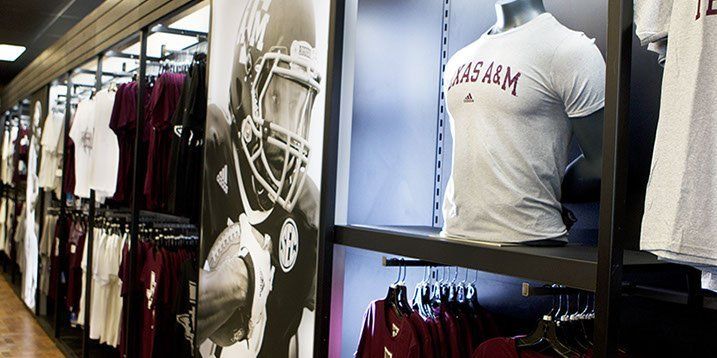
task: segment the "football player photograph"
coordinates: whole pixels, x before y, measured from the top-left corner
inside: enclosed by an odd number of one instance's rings
[[[218,13],[222,7],[214,6],[212,35],[225,29],[215,29],[219,17],[239,25],[231,50],[218,51],[215,46],[210,47],[210,76],[230,76],[227,88],[215,90],[228,92],[228,104],[224,107],[214,100],[210,88],[206,133],[202,228],[202,267],[200,271],[197,327],[197,340],[202,357],[301,357],[312,354],[315,305],[319,191],[309,170],[310,154],[320,163],[321,147],[314,154],[309,138],[313,123],[321,130],[324,118],[321,110],[314,111],[322,80],[317,60],[315,10],[316,4],[311,0],[248,0],[240,14]],[[212,63],[213,56],[225,56],[232,56],[229,69],[215,65],[228,59],[223,57]]]

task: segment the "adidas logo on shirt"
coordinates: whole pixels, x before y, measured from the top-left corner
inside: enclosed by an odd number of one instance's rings
[[[227,165],[225,165],[216,177],[217,182],[222,189],[225,193],[226,194],[228,194],[228,169]]]
[[[464,103],[474,103],[474,101],[473,97],[471,93],[469,93],[464,99]]]

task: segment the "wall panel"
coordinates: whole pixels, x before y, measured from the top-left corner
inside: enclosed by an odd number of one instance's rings
[[[186,5],[199,2],[195,0],[107,0],[70,30],[54,44],[47,49],[15,77],[0,93],[0,111],[6,110],[14,103],[68,71],[79,66],[91,58],[134,33]]]

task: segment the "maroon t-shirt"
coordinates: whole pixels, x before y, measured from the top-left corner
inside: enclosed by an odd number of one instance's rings
[[[65,144],[64,165],[66,169],[64,170],[63,185],[63,192],[70,194],[74,193],[75,184],[76,184],[75,172],[74,147],[74,143],[71,138],[68,137]],[[61,198],[64,200],[67,198]]]
[[[409,319],[399,317],[394,310],[386,305],[383,300],[378,300],[371,303],[365,314],[364,324],[356,354],[355,356],[361,358],[400,358],[421,357],[421,347],[414,329]]]
[[[444,354],[442,352],[442,348],[440,345],[440,336],[437,325],[434,322],[432,318],[428,318],[424,320],[424,321],[429,331],[431,338],[434,356],[436,357],[440,357]]]
[[[433,325],[436,333],[438,342],[437,346],[439,347],[439,353],[441,353],[441,356],[445,356],[446,352],[447,352],[448,342],[445,332],[443,323],[439,315],[429,320],[431,325]]]
[[[68,255],[68,263],[69,267],[68,272],[67,301],[67,307],[72,312],[78,312],[82,289],[82,269],[81,265],[85,241],[85,229],[80,225],[74,223],[71,227],[66,251]]]
[[[421,348],[421,358],[434,357],[433,342],[431,333],[427,324],[418,312],[413,311],[410,316],[410,320],[416,332]]]
[[[113,200],[121,203],[125,203],[129,201],[131,194],[129,190],[130,182],[130,175],[132,160],[132,152],[134,143],[135,133],[136,115],[137,111],[136,104],[136,90],[137,84],[134,82],[119,85],[115,96],[115,100],[109,126],[117,137],[119,152],[119,156],[116,188]]]
[[[471,318],[469,313],[463,310],[459,310],[458,314],[456,318],[459,324],[462,343],[465,348],[464,351],[467,357],[471,353],[477,347],[479,343],[474,340],[473,336],[475,331],[480,331],[480,327],[472,327],[475,323]]]
[[[448,339],[448,346],[451,358],[460,358],[468,356],[470,352],[464,351],[464,345],[462,341],[463,336],[460,328],[460,324],[456,317],[445,308],[443,305],[441,311],[443,322],[444,322],[446,335]]]
[[[518,350],[516,344],[515,339],[500,337],[488,340],[480,345],[472,354],[472,358],[548,358],[552,356],[528,350]]]
[[[161,278],[162,258],[161,254],[152,250],[147,251],[140,277],[140,284],[144,292],[142,306],[140,310],[142,326],[141,329],[142,335],[139,337],[140,357],[151,358],[153,353],[156,324],[156,310],[158,297],[157,292],[157,288]]]
[[[147,207],[152,210],[161,210],[166,208],[169,196],[168,187],[168,176],[171,147],[171,139],[173,134],[171,126],[171,120],[180,98],[185,78],[185,74],[173,73],[164,73],[158,78],[153,90],[148,110],[150,114],[148,118],[151,126],[151,132],[149,138],[149,146],[147,160],[147,169],[143,188],[147,203]]]

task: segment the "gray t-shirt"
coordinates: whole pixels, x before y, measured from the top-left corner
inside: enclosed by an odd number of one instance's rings
[[[453,165],[443,204],[444,235],[482,241],[516,243],[548,239],[565,239],[567,232],[561,216],[561,184],[567,166],[572,130],[570,118],[587,116],[604,107],[605,63],[593,40],[560,24],[551,14],[545,13],[517,28],[497,34],[486,34],[454,55],[445,70],[445,89],[453,139]]]
[[[645,212],[642,225],[641,248],[656,253],[662,258],[699,265],[717,266],[717,71],[717,1],[693,1],[635,0],[637,34],[665,32],[668,37],[668,48],[663,81],[661,106],[650,176],[646,193]],[[644,37],[642,41],[650,41],[651,37]]]

